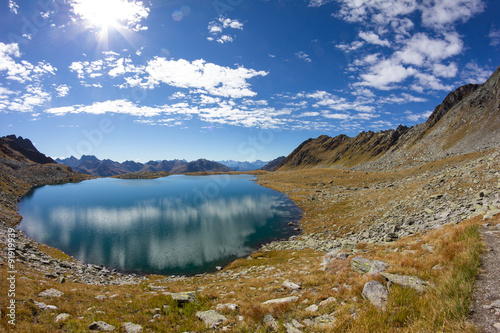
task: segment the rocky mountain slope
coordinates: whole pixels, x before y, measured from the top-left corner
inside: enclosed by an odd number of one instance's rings
[[[166,172],[175,174],[179,174],[189,172],[228,172],[232,170],[219,163],[202,159],[195,161],[189,162],[182,160],[174,160],[150,161],[145,164],[132,161],[126,161],[122,163],[107,159],[101,160],[94,156],[90,155],[83,155],[79,160],[73,156],[69,158],[55,160],[59,163],[69,166],[75,171],[81,172],[86,174],[103,177],[109,177],[128,173],[143,172]]]
[[[33,145],[30,140],[12,135],[0,138],[0,220],[5,223],[12,225],[20,221],[21,217],[17,212],[17,203],[21,197],[27,193],[31,188],[48,184],[74,182],[89,178],[89,176],[74,172],[67,166],[57,164],[54,160],[39,152]]]
[[[271,171],[275,171],[276,167],[286,158],[285,156],[281,156],[271,161],[262,167],[261,166],[260,170]]]
[[[437,106],[426,122],[410,128],[400,126],[394,130],[376,132],[363,132],[353,138],[342,135],[333,138],[325,135],[305,141],[286,158],[278,167],[279,171],[311,168],[314,167],[353,168],[363,170],[383,170],[409,167],[451,156],[464,154],[500,146],[500,66],[491,77],[483,85],[475,85],[471,84],[463,86],[450,93],[441,104]]]

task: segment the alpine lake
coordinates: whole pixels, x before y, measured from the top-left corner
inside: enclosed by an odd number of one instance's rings
[[[175,175],[156,179],[124,179],[104,178],[60,185],[49,185],[35,189],[20,201],[19,213],[24,217],[18,228],[37,241],[59,249],[85,263],[101,265],[124,272],[132,272],[141,274],[190,275],[215,271],[217,266],[223,266],[238,258],[246,257],[261,245],[273,240],[287,238],[299,232],[294,231],[302,215],[302,211],[283,194],[256,184],[252,175],[222,175],[200,176]]]

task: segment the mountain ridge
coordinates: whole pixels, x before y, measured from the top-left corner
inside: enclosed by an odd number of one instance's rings
[[[230,172],[232,170],[222,164],[204,159],[199,159],[195,161],[188,162],[181,160],[174,160],[150,161],[144,164],[132,161],[126,161],[122,163],[107,159],[101,160],[92,155],[84,155],[79,159],[73,156],[65,159],[56,159],[56,162],[62,164],[69,166],[75,171],[95,176],[104,177],[108,177],[121,175],[129,173],[142,172],[166,172],[174,174],[180,174],[190,172]]]
[[[351,168],[357,170],[372,171],[383,171],[394,169],[410,167],[454,155],[460,155],[496,147],[500,144],[500,66],[485,83],[464,85],[449,93],[444,99],[434,110],[426,121],[422,123],[409,128],[402,125],[395,129],[377,132],[362,132],[352,138],[342,134],[335,137],[324,135],[303,142],[279,164],[276,170],[282,171],[324,167],[329,168]]]

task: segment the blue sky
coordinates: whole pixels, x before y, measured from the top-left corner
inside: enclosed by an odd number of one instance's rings
[[[145,1],[127,0],[0,0],[0,135],[15,134],[30,138],[41,151],[53,157],[88,154],[119,161],[134,160],[143,162],[160,159],[269,160],[288,154],[306,139],[324,134],[332,136],[343,134],[354,136],[364,130],[378,131],[423,122],[434,108],[451,91],[464,84],[484,82],[500,64],[500,2],[495,0],[251,0]]]

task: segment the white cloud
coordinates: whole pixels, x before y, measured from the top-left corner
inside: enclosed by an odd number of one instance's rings
[[[355,84],[356,85],[371,87],[383,90],[386,90],[394,88],[393,84],[402,82],[409,77],[416,74],[417,72],[413,67],[406,68],[397,61],[384,59],[369,68],[368,72],[360,75],[362,81]]]
[[[320,113],[318,112],[305,112],[295,116],[296,118],[309,117],[316,117],[320,115]]]
[[[306,62],[312,62],[312,61],[309,55],[302,51],[300,51],[294,54],[300,59],[305,61]]]
[[[376,45],[390,47],[390,42],[386,40],[381,40],[379,36],[373,32],[359,32],[359,37],[371,44],[375,44]]]
[[[207,40],[212,41],[216,41],[221,44],[229,43],[234,41],[235,36],[226,33],[222,34],[228,29],[243,30],[244,25],[242,22],[224,17],[219,17],[218,19],[210,22],[209,21],[208,30],[211,36],[207,37]]]
[[[415,103],[425,102],[429,101],[425,98],[414,96],[410,94],[406,93],[403,93],[399,96],[392,94],[390,96],[381,98],[377,98],[377,103],[386,104],[403,104],[410,103],[414,102]]]
[[[233,42],[234,38],[228,35],[221,35],[216,41],[221,44]]]
[[[127,100],[121,99],[119,100],[111,100],[103,102],[96,102],[91,105],[79,105],[66,107],[50,108],[44,111],[47,113],[61,116],[70,113],[78,114],[79,113],[83,113],[99,115],[108,113],[121,114],[126,114],[134,116],[142,116],[149,117],[156,116],[166,111],[166,107],[155,107],[139,106],[136,104]]]
[[[1,87],[0,92],[1,98],[0,109],[9,111],[32,112],[36,106],[41,106],[50,101],[52,97],[50,93],[44,90],[42,83],[42,77],[49,75],[55,75],[57,69],[45,61],[40,61],[35,65],[25,60],[20,59],[21,55],[18,43],[6,44],[0,42],[0,77],[11,82],[9,84],[13,90]]]
[[[237,20],[232,20],[228,18],[219,18],[219,22],[223,24],[222,25],[224,29],[229,28],[243,30],[243,28],[244,24],[241,22]]]
[[[10,12],[14,14],[18,14],[18,11],[19,7],[16,2],[15,0],[9,0],[8,4]]]
[[[350,52],[358,49],[364,46],[365,44],[365,42],[361,41],[355,41],[349,44],[343,43],[341,43],[335,46],[337,48],[345,52]]]
[[[4,71],[8,80],[16,81],[22,83],[33,81],[33,74],[44,74],[45,68],[52,72],[56,70],[49,65],[43,62],[41,63],[41,67],[34,65],[24,60],[16,61],[16,58],[20,58],[21,54],[17,43],[6,44],[0,42],[0,73]]]
[[[341,4],[341,10],[335,15],[338,17],[349,22],[373,22],[379,24],[386,24],[402,16],[414,12],[418,7],[416,1],[406,0],[394,0],[390,1],[384,0],[358,0],[354,1],[350,0],[335,0]]]
[[[383,53],[367,54],[360,51],[350,57],[348,71],[352,72],[357,81],[351,86],[355,89],[362,87],[369,87],[386,90],[400,88],[403,82],[414,91],[421,92],[428,90],[446,90],[453,87],[443,80],[454,78],[458,73],[458,64],[452,58],[461,55],[466,46],[456,30],[456,25],[467,20],[484,10],[485,6],[484,0],[354,0],[335,0],[340,6],[340,10],[333,15],[347,22],[361,24],[362,30],[358,34],[358,39],[349,44],[343,43],[335,46],[339,49],[349,52],[363,48],[369,43],[390,48]],[[416,16],[421,16],[421,23],[426,29],[415,33]],[[500,35],[492,28],[490,35],[493,45],[495,37],[500,42]]]
[[[428,111],[421,113],[414,113],[408,110],[406,112],[405,110],[406,118],[406,119],[412,122],[416,123],[427,120],[428,118],[432,113],[432,111]]]
[[[374,111],[374,106],[366,105],[362,100],[357,100],[350,102],[345,98],[336,96],[325,91],[315,91],[315,92],[307,94],[306,97],[317,101],[312,106],[316,108],[321,108],[326,107],[330,109],[338,111],[355,110],[359,112],[370,112]]]
[[[310,0],[308,6],[311,7],[320,7],[326,4],[335,1],[333,0]]]
[[[452,61],[449,65],[445,65],[438,63],[433,65],[433,71],[434,75],[441,77],[448,78],[452,78],[456,76],[458,71],[458,66],[453,62]]]
[[[50,93],[44,91],[42,87],[38,85],[28,85],[26,88],[26,92],[20,96],[15,98],[10,102],[9,109],[10,111],[27,112],[32,112],[36,106],[41,106],[50,101],[51,97]]]
[[[474,15],[483,11],[485,7],[485,3],[481,0],[424,0],[421,7],[422,15],[422,22],[424,26],[435,28],[447,28],[447,26],[456,22],[457,21],[465,22],[470,19]]]
[[[62,84],[64,85],[55,86],[54,90],[55,89],[57,93],[57,97],[63,97],[68,95],[70,88],[68,85]]]
[[[460,75],[465,82],[465,83],[469,83],[482,84],[492,75],[493,72],[494,71],[486,68],[482,68],[474,61],[470,61],[472,62],[467,63],[463,70],[461,71]]]
[[[442,39],[430,38],[426,33],[417,33],[410,40],[405,41],[405,45],[402,50],[395,53],[395,57],[399,59],[402,63],[422,66],[428,63],[443,60],[456,55],[460,54],[463,49],[463,43],[457,33],[445,33]]]
[[[182,88],[198,89],[209,94],[218,96],[236,98],[256,96],[256,93],[250,90],[250,85],[246,80],[259,76],[266,76],[269,72],[262,71],[258,71],[241,67],[235,69],[221,66],[212,63],[208,63],[201,59],[190,62],[184,59],[176,60],[168,60],[165,58],[158,57],[148,63],[145,69],[147,75],[145,82],[135,82],[135,85],[145,87],[153,88],[162,83],[172,86]]]
[[[147,27],[140,25],[142,21],[148,18],[150,10],[142,1],[132,0],[72,0],[69,2],[72,7],[72,11],[76,18],[84,21],[87,26],[99,28],[109,26],[127,29],[133,31],[147,30]]]
[[[493,46],[499,46],[500,44],[500,29],[496,29],[493,27],[492,27],[488,35],[488,36],[490,39],[490,45]]]

